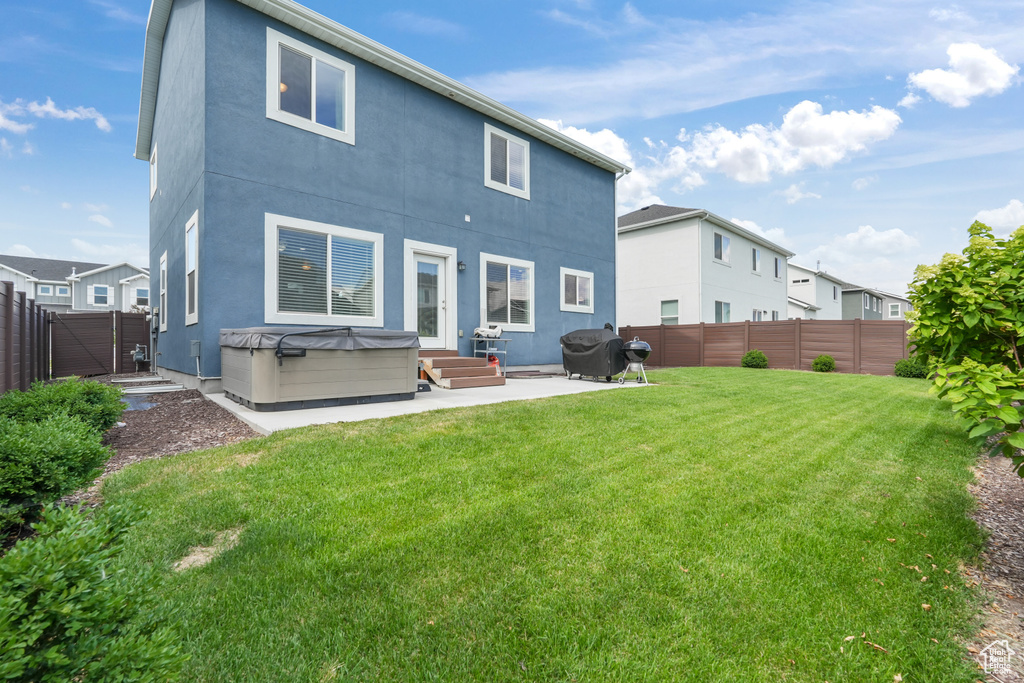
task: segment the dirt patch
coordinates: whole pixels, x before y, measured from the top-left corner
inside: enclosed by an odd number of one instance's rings
[[[981,458],[976,473],[976,483],[968,487],[978,500],[978,508],[974,515],[975,520],[990,533],[986,548],[982,553],[981,569],[965,569],[964,574],[968,581],[982,586],[987,596],[983,609],[983,629],[968,645],[968,650],[980,667],[985,661],[986,649],[996,642],[1005,640],[1016,655],[1009,657],[1009,667],[987,676],[985,680],[995,683],[1024,680],[1024,571],[1024,481],[1011,471],[1012,462],[1005,457]]]
[[[192,547],[186,556],[172,566],[175,571],[183,571],[205,565],[221,554],[236,546],[243,528],[237,528],[220,532],[216,536],[212,545],[208,546],[198,546]]]
[[[206,398],[196,389],[132,397],[135,405],[150,404],[144,409],[126,410],[121,419],[123,426],[115,426],[106,432],[103,442],[115,452],[106,464],[103,474],[89,489],[78,492],[61,500],[66,504],[84,503],[88,505],[100,503],[99,482],[105,477],[135,462],[230,444],[256,437],[260,435],[223,408]],[[245,466],[254,461],[259,454],[238,455],[240,465]],[[110,376],[98,379],[109,382]]]

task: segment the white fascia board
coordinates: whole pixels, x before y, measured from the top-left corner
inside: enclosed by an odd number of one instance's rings
[[[821,308],[815,305],[802,301],[791,296],[787,298],[790,303],[806,310],[810,310],[815,311],[821,310]]]
[[[84,277],[89,276],[120,267],[128,267],[136,270],[140,272],[140,274],[148,274],[148,271],[139,267],[133,265],[127,262],[124,262],[105,266],[89,271],[78,273],[71,279],[79,280]]]
[[[290,0],[237,0],[238,2],[316,38],[484,114],[605,170],[616,173],[630,173],[631,168],[573,140],[569,137],[379,43]],[[149,159],[163,39],[172,0],[153,0],[148,23],[137,141],[135,157],[144,160]]]
[[[149,278],[148,273],[138,273],[138,274],[119,280],[119,284],[126,284],[130,283],[135,280],[142,278]]]
[[[29,274],[24,273],[14,268],[4,264],[0,262],[0,266],[7,270],[13,273],[17,274],[30,280],[36,280]]]
[[[789,258],[796,254],[732,222],[705,210],[694,210],[624,227],[618,228],[618,234],[634,231],[696,217],[705,220],[736,233],[766,248],[777,252]]]

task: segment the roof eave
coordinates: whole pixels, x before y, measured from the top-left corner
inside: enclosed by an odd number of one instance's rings
[[[615,173],[630,173],[631,168],[573,140],[569,137],[379,43],[290,0],[236,0],[241,3],[325,42],[482,113],[605,170]],[[148,21],[138,130],[135,157],[147,161],[150,155],[163,37],[173,0],[153,0]]]
[[[698,209],[640,223],[618,228],[617,233],[623,233],[696,217],[701,218],[738,233],[756,243],[785,255],[788,259],[796,254],[777,244],[707,210]]]

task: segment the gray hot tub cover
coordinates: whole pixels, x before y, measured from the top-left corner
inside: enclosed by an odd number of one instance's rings
[[[224,329],[220,330],[220,346],[225,347],[249,349],[276,349],[284,336],[282,348],[295,348],[329,350],[390,349],[401,348],[420,348],[417,332],[411,331],[340,327],[336,328],[294,327],[252,327],[250,328]]]

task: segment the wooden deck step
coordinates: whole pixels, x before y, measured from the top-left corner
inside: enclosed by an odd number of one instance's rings
[[[486,358],[480,357],[475,358],[467,357],[441,357],[429,359],[431,366],[436,369],[451,368],[487,367],[488,365]]]
[[[420,358],[420,362],[424,371],[434,382],[440,388],[451,389],[490,386],[500,386],[505,384],[505,377],[498,374],[496,368],[488,364],[485,358],[474,358],[450,356]]]
[[[419,358],[458,357],[458,350],[426,349],[419,349]]]
[[[506,383],[505,376],[495,375],[489,376],[468,377],[456,378],[451,378],[448,380],[450,389],[492,386],[502,386]]]
[[[447,378],[465,377],[486,376],[496,376],[496,368],[488,366],[460,367],[452,368],[435,368],[435,370],[440,377]]]

